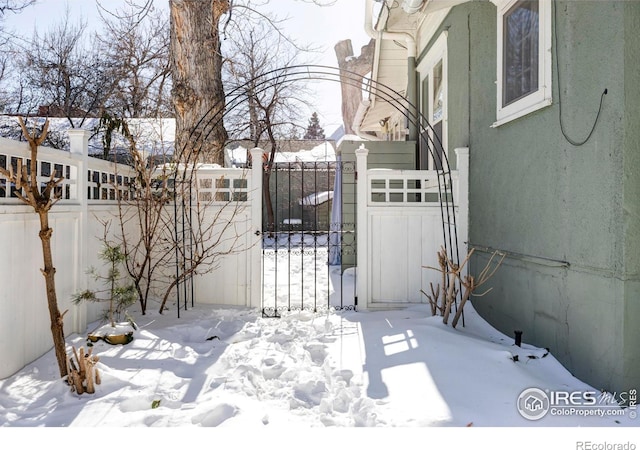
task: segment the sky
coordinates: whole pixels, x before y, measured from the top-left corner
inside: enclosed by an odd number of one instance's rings
[[[364,30],[364,0],[336,0],[332,6],[321,7],[302,0],[271,0],[266,6],[280,18],[288,18],[283,25],[287,33],[296,41],[317,47],[323,51],[312,56],[314,64],[337,66],[334,47],[337,42],[346,39],[351,39],[357,57],[360,48],[368,42],[369,38]],[[37,4],[27,9],[18,15],[8,15],[5,22],[7,27],[19,31],[22,35],[30,36],[34,27],[48,27],[62,19],[68,4],[73,17],[81,17],[87,20],[90,26],[100,23],[95,0],[38,0]],[[331,81],[325,81],[315,86],[319,100],[318,111],[320,123],[328,137],[335,129],[342,124],[339,83]],[[103,0],[100,4],[114,10],[123,0]],[[154,0],[155,5],[168,9],[168,0]]]
[[[534,420],[518,412],[518,400],[526,390],[601,394],[568,372],[549,350],[524,343],[516,347],[514,339],[495,330],[476,313],[472,302],[465,305],[465,324],[454,329],[431,314],[426,303],[391,311],[283,311],[280,319],[262,317],[260,311],[237,307],[209,305],[205,299],[177,315],[174,308],[160,315],[152,303],[143,317],[135,306],[129,310],[137,325],[131,343],[115,346],[99,340],[92,346],[101,380],[94,394],[72,392],[61,380],[52,351],[0,382],[0,439],[8,443],[13,436],[22,441],[46,440],[46,449],[58,450],[80,445],[99,450],[143,445],[152,449],[204,448],[315,449],[383,448],[520,449],[590,449],[611,450],[615,447],[597,447],[605,442],[640,445],[637,420],[627,411],[598,396],[598,406],[581,410],[583,416],[563,406]],[[274,279],[276,263],[280,278],[286,258],[293,287],[308,286],[319,274],[332,296],[343,292],[343,305],[353,304],[354,272],[347,269],[341,283],[337,283],[340,266],[314,267],[307,254],[295,259],[280,251],[277,257],[265,258],[265,280]],[[88,325],[86,334],[72,334],[67,339],[67,346],[87,349],[87,335],[108,333],[110,326],[97,322]],[[586,411],[602,411],[603,417],[585,415]],[[98,428],[117,429],[106,433]]]

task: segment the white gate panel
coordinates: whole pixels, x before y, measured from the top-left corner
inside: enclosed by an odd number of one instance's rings
[[[226,229],[221,238],[219,246],[215,251],[220,252],[221,256],[216,261],[212,271],[196,276],[194,280],[198,303],[237,306],[249,306],[250,280],[250,255],[249,248],[251,244],[251,233],[249,212],[247,207],[243,212],[236,213],[226,218],[222,216],[217,218],[222,224],[227,220],[233,220],[234,225]],[[230,254],[221,255],[226,252]]]
[[[356,151],[357,169],[357,216],[365,220],[358,220],[357,237],[357,290],[358,306],[362,309],[374,308],[378,309],[393,308],[412,303],[429,303],[424,293],[431,294],[431,284],[436,288],[442,281],[438,263],[438,252],[444,247],[447,254],[455,262],[466,256],[466,246],[468,234],[468,148],[456,149],[458,170],[445,173],[434,171],[366,169],[368,151],[363,143]]]
[[[406,212],[387,210],[370,210],[369,222],[370,226],[369,235],[371,239],[370,245],[371,255],[371,303],[420,303],[426,301],[421,289],[429,293],[429,282],[438,283],[438,277],[436,272],[425,267],[430,266],[437,267],[437,251],[442,240],[441,233],[441,219],[439,210],[417,212],[413,211]]]
[[[410,229],[414,228],[413,236],[416,236],[415,229],[415,218],[405,217],[396,217],[385,215],[378,216],[372,215],[370,221],[372,241],[371,245],[372,259],[372,302],[405,302],[407,297],[409,288],[410,267],[420,261],[410,261],[411,257],[416,255],[410,255],[407,236],[411,233]]]

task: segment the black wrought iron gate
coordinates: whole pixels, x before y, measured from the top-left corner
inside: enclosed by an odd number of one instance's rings
[[[336,160],[324,161],[274,163],[270,170],[265,170],[265,193],[263,203],[263,230],[262,237],[263,275],[262,310],[264,316],[279,317],[284,311],[306,310],[315,311],[327,309],[355,309],[357,302],[355,291],[356,239],[356,186],[354,161],[343,161],[339,155]]]

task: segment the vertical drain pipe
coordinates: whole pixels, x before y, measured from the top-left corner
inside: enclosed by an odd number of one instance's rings
[[[416,64],[417,50],[415,39],[411,34],[404,32],[381,31],[374,29],[372,16],[374,0],[367,0],[365,8],[365,30],[369,36],[375,39],[405,41],[407,50],[407,90],[406,95],[408,102],[407,114],[409,118],[409,131],[408,140],[418,141],[418,123],[416,106],[418,102]]]

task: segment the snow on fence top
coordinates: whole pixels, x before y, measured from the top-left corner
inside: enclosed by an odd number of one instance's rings
[[[301,144],[310,146],[308,149],[301,149],[293,151],[277,151],[274,157],[274,163],[319,162],[336,161],[336,151],[333,143],[329,141],[323,141],[319,143],[311,141],[302,141]],[[250,149],[242,145],[232,148],[230,147],[226,148],[225,163],[226,167],[246,167],[247,163],[247,156]]]

